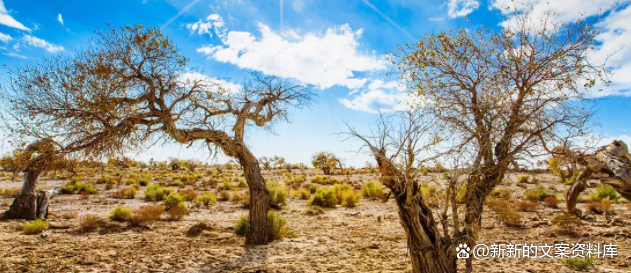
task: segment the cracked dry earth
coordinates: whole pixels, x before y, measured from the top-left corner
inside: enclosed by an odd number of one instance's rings
[[[49,235],[46,239],[36,235],[24,235],[21,230],[24,221],[0,221],[0,272],[230,272],[411,272],[403,229],[399,223],[394,200],[386,202],[362,199],[358,207],[329,209],[323,215],[309,216],[302,214],[308,201],[289,198],[287,207],[279,212],[298,236],[271,243],[265,246],[245,247],[243,238],[233,234],[233,227],[238,218],[247,214],[247,210],[232,202],[219,202],[215,207],[195,209],[181,221],[160,221],[151,225],[153,229],[128,227],[124,224],[109,222],[97,232],[78,233],[79,219],[62,220],[61,212],[70,211],[97,213],[104,217],[118,204],[134,209],[149,203],[142,200],[142,190],[134,200],[114,199],[98,184],[101,194],[83,200],[77,195],[61,195],[52,200]],[[612,243],[618,246],[617,258],[596,259],[593,272],[631,272],[631,230],[630,211],[626,204],[614,204],[612,215],[589,215],[576,236],[557,235],[549,219],[565,208],[551,209],[540,205],[536,212],[524,212],[525,227],[521,228],[508,228],[499,223],[494,212],[485,210],[479,243],[528,243],[543,244],[589,242]],[[474,272],[571,272],[563,263],[562,259],[505,259],[474,260]],[[515,175],[500,187],[508,189],[516,200],[522,198],[525,189],[515,186]],[[211,228],[194,237],[186,237],[187,229],[200,222],[206,222]],[[64,181],[45,180],[40,183],[44,190]],[[11,198],[0,198],[0,211],[5,211],[11,202]],[[19,182],[0,182],[0,188],[19,187]],[[541,177],[542,185],[554,185],[551,177]],[[555,193],[563,193],[567,187],[557,184]],[[459,260],[459,267],[463,268],[464,262]]]

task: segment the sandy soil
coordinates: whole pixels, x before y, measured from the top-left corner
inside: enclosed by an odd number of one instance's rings
[[[323,215],[309,216],[302,213],[307,207],[305,200],[289,199],[287,207],[277,212],[287,219],[288,224],[299,236],[256,247],[245,247],[243,238],[233,234],[233,227],[238,218],[247,214],[247,210],[232,202],[220,202],[212,208],[191,208],[192,213],[180,221],[160,221],[151,225],[152,229],[133,227],[111,221],[97,232],[83,233],[78,231],[79,219],[62,219],[63,212],[96,213],[104,217],[117,205],[135,208],[148,204],[142,197],[142,192],[133,200],[113,199],[101,184],[97,186],[101,193],[88,199],[81,199],[79,195],[62,195],[52,199],[50,220],[51,228],[46,238],[36,235],[24,235],[21,230],[24,221],[0,221],[0,272],[310,272],[410,272],[404,232],[399,222],[395,203],[363,199],[358,207],[329,209]],[[618,246],[617,258],[595,259],[596,267],[590,272],[631,272],[631,230],[630,211],[626,204],[615,204],[611,215],[590,214],[576,236],[558,235],[550,222],[555,213],[564,210],[563,204],[557,210],[541,206],[534,212],[525,212],[525,226],[521,228],[508,228],[499,223],[494,212],[485,210],[479,243],[521,243],[550,244],[559,243],[612,243]],[[513,259],[506,258],[474,261],[474,272],[572,272],[563,264],[563,259]],[[514,184],[517,174],[513,174],[499,187],[509,189],[514,200],[521,200],[525,189]],[[567,186],[557,184],[551,175],[539,175],[540,184],[548,188],[554,185],[550,192],[563,194]],[[212,228],[195,237],[186,237],[186,230],[200,222],[208,223]],[[48,189],[65,181],[41,180],[41,188]],[[0,197],[0,211],[5,211],[13,199]],[[1,181],[0,188],[20,187],[20,182]],[[376,178],[367,175],[357,175],[352,180],[371,180]],[[459,267],[463,266],[465,261],[459,260]]]

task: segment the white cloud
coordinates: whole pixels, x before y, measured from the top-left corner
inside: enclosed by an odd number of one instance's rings
[[[5,43],[13,39],[12,38],[12,37],[8,35],[1,33],[0,34],[0,41],[4,42]]]
[[[192,32],[197,32],[198,35],[208,34],[212,37],[213,32],[217,34],[218,37],[223,38],[226,33],[225,27],[225,23],[220,15],[216,14],[211,14],[204,20],[200,19],[198,22],[194,23],[187,24],[187,28]]]
[[[62,25],[64,25],[64,22],[61,14],[58,14],[57,21]]]
[[[21,23],[14,19],[13,17],[9,15],[7,10],[2,0],[0,0],[0,24],[19,29],[23,30],[30,31],[30,29],[26,27]]]
[[[450,18],[454,18],[466,16],[478,8],[479,8],[479,2],[476,0],[451,0],[447,3],[448,9],[448,14]]]
[[[242,90],[242,86],[238,84],[231,83],[223,79],[216,79],[198,72],[188,72],[182,74],[181,78],[187,85],[191,84],[195,81],[200,80],[205,82],[211,87],[209,91],[214,92],[218,92],[220,87],[232,93],[237,93]]]
[[[336,85],[345,86],[352,89],[362,87],[368,79],[362,78],[355,78],[354,72],[366,72],[380,70],[387,68],[384,60],[374,55],[363,53],[358,50],[359,44],[358,40],[361,36],[362,30],[353,31],[348,25],[328,29],[324,34],[312,33],[301,34],[295,31],[288,31],[282,35],[273,31],[266,25],[258,23],[260,38],[248,32],[238,31],[228,31],[221,38],[222,45],[209,45],[198,48],[198,52],[202,53],[217,61],[234,64],[241,68],[257,70],[267,74],[296,79],[304,83],[315,85],[323,89]],[[227,31],[223,28],[218,29],[222,31]]]
[[[418,105],[419,101],[418,99],[407,94],[403,85],[396,81],[385,82],[381,80],[372,80],[367,86],[367,90],[363,90],[360,94],[355,96],[351,99],[342,98],[338,100],[346,107],[355,110],[374,113],[404,110],[414,105]],[[350,92],[349,97],[360,91],[359,88]]]
[[[59,52],[64,50],[64,47],[59,45],[55,45],[48,42],[42,39],[33,36],[27,35],[24,36],[24,41],[28,44],[35,47],[42,48],[48,51],[49,52],[54,53]]]

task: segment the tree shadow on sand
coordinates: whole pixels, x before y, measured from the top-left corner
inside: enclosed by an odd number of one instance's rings
[[[266,263],[268,259],[268,251],[269,245],[261,245],[259,246],[243,246],[243,252],[242,256],[226,263],[219,261],[212,263],[212,262],[202,267],[203,268],[198,272],[202,273],[238,272],[251,273],[262,273],[269,272]]]

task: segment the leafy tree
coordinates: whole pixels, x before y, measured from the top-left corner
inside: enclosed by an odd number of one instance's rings
[[[332,153],[328,152],[318,152],[312,156],[312,165],[316,168],[323,170],[325,175],[330,175],[333,170],[341,167],[341,163],[339,159]]]

